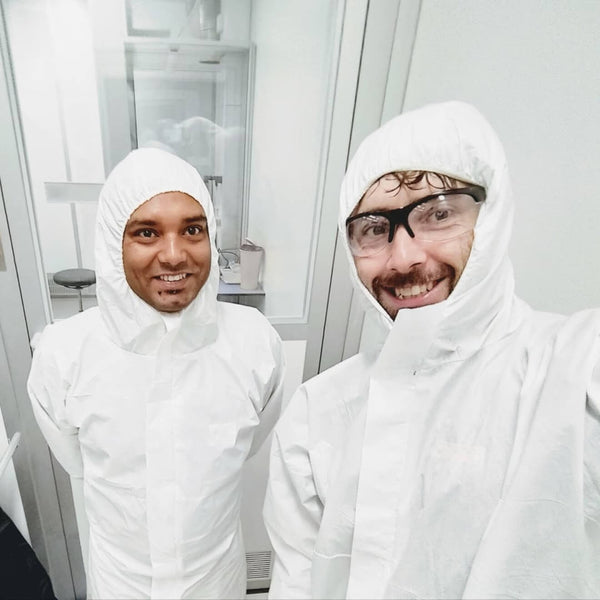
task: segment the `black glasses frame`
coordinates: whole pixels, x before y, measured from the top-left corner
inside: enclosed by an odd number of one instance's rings
[[[476,203],[480,203],[484,201],[486,197],[486,192],[484,187],[474,185],[460,188],[455,188],[427,196],[416,201],[404,207],[387,211],[371,211],[357,214],[346,219],[346,229],[354,221],[364,217],[375,216],[380,216],[386,218],[390,224],[390,228],[387,242],[391,244],[398,226],[403,225],[410,236],[414,239],[415,235],[408,222],[409,214],[418,206],[441,196],[462,195],[470,195]]]

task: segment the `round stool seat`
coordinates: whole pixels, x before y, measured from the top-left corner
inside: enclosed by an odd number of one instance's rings
[[[94,284],[96,281],[95,271],[90,269],[78,268],[74,268],[72,269],[67,269],[57,272],[53,275],[53,279],[56,284],[69,288],[79,290]]]

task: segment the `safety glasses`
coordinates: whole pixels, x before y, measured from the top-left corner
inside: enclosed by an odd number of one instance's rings
[[[431,242],[446,241],[464,234],[474,228],[481,203],[485,200],[486,192],[482,186],[469,186],[443,191],[420,199],[404,207],[387,211],[375,211],[362,213],[349,217],[346,221],[347,236],[352,255],[360,257],[372,256],[379,253],[390,245],[399,226],[403,226],[411,237],[418,240]]]

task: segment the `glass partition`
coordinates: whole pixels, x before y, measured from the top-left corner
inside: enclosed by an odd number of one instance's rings
[[[219,45],[203,42],[180,43],[129,39],[125,44],[132,147],[156,146],[177,154],[194,166],[203,177],[213,200],[217,224],[217,246],[224,249],[240,247],[244,191],[244,159],[249,58],[249,48]]]
[[[193,164],[203,177],[215,204],[218,246],[223,252],[222,266],[239,261],[239,249],[246,238],[265,248],[259,290],[244,292],[221,281],[221,293],[233,294],[234,301],[256,305],[275,323],[306,323],[322,201],[337,202],[337,198],[322,198],[324,170],[344,6],[339,0],[78,0],[1,0],[4,8],[30,175],[34,208],[54,318],[62,318],[79,311],[78,291],[56,284],[53,276],[64,269],[94,269],[94,225],[98,194],[107,173],[133,148],[150,145],[168,149]],[[94,285],[82,289],[84,309],[96,303]]]

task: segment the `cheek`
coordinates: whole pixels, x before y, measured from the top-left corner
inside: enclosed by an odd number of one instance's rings
[[[209,271],[211,266],[211,251],[210,244],[207,239],[205,243],[200,244],[195,248],[194,259],[197,265],[201,266],[204,271]]]
[[[358,276],[367,289],[372,290],[372,282],[375,277],[380,274],[383,268],[382,261],[377,259],[377,257],[365,258],[356,257],[354,260]]]
[[[123,248],[122,262],[123,260],[123,268],[127,279],[135,276],[136,272],[141,269],[146,261],[145,255],[146,253],[141,249],[133,245],[125,245]]]
[[[465,236],[452,241],[438,247],[437,251],[432,254],[437,262],[445,263],[454,268],[459,277],[468,262],[473,241],[473,234],[470,233]]]
[[[202,252],[203,258],[203,262],[206,263],[208,269],[210,269],[211,261],[211,250],[210,245],[208,242]]]

